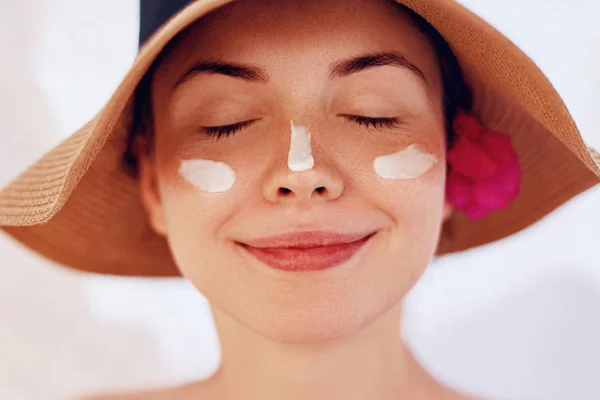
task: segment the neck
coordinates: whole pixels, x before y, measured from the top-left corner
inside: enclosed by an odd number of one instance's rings
[[[219,394],[219,399],[287,399],[291,400],[302,399],[321,400],[335,398],[352,399],[396,399],[411,395],[422,394],[424,387],[428,392],[433,388],[438,396],[442,389],[417,363],[403,341],[400,334],[401,304],[398,304],[377,320],[348,336],[334,340],[317,343],[292,344],[276,342],[249,329],[218,310],[213,309],[213,314],[221,342],[221,368],[211,379],[212,385]]]

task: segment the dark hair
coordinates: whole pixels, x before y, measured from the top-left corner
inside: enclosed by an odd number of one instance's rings
[[[450,147],[453,143],[455,134],[453,128],[453,122],[458,111],[471,112],[473,105],[473,96],[471,90],[465,81],[460,65],[455,55],[450,46],[440,33],[426,20],[410,8],[391,0],[398,7],[408,14],[415,25],[425,36],[431,45],[437,58],[440,71],[443,90],[443,97],[442,97],[448,145]]]
[[[472,111],[472,93],[465,81],[458,60],[449,45],[440,33],[428,22],[422,17],[411,9],[393,0],[384,0],[390,1],[399,9],[410,17],[416,28],[424,34],[432,47],[438,61],[443,89],[442,105],[444,114],[448,146],[452,145],[455,136],[452,125],[458,111]],[[124,165],[133,175],[137,175],[137,160],[134,152],[133,145],[137,135],[144,135],[151,141],[154,131],[151,100],[151,84],[155,71],[185,34],[188,28],[178,34],[161,52],[142,79],[136,89],[134,96],[132,125],[129,134],[123,159]]]

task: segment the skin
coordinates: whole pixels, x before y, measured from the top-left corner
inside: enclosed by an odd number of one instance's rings
[[[144,141],[139,141],[140,193],[152,227],[167,238],[180,271],[209,300],[221,342],[222,364],[217,374],[206,380],[166,390],[104,398],[141,399],[399,399],[464,399],[468,398],[435,381],[417,362],[399,336],[403,298],[419,278],[434,255],[442,223],[452,210],[445,200],[445,135],[441,102],[442,92],[437,60],[429,44],[404,13],[382,0],[304,0],[300,1],[248,0],[229,4],[197,22],[171,50],[157,70],[152,85],[154,133],[153,151],[144,151]],[[236,243],[294,230],[321,230],[349,232],[378,232],[348,265],[314,273],[278,272],[257,261]],[[420,178],[388,181],[375,175],[373,159],[397,151],[416,143],[437,157],[439,162]],[[202,193],[177,174],[182,160],[196,158],[224,161],[236,171],[236,184],[225,193]],[[423,73],[401,66],[376,66],[344,77],[328,78],[330,64],[370,52],[400,52]],[[214,73],[201,73],[175,84],[195,62],[213,59],[253,65],[268,73],[268,82],[250,82]],[[311,130],[314,169],[293,173],[287,166],[290,120]],[[230,137],[215,139],[202,134],[202,127],[232,124],[252,119],[258,120]],[[403,122],[397,127],[367,128],[345,118],[345,114],[374,117],[397,117]]]

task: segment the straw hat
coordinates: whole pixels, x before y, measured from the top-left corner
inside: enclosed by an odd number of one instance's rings
[[[43,157],[0,192],[0,226],[9,234],[35,251],[61,264],[82,270],[108,274],[147,276],[179,275],[165,240],[151,232],[138,197],[137,181],[122,168],[122,158],[131,121],[134,90],[161,50],[177,33],[208,12],[233,0],[169,0],[149,2],[142,12],[140,39],[143,44],[133,65],[111,98],[96,117]],[[523,172],[521,194],[510,206],[475,222],[456,212],[444,226],[438,254],[460,251],[503,238],[529,226],[574,196],[598,183],[600,179],[600,155],[586,147],[568,111],[550,82],[529,58],[497,30],[453,0],[399,0],[405,5],[421,15],[441,33],[453,49],[474,95],[474,111],[485,125],[512,134]]]

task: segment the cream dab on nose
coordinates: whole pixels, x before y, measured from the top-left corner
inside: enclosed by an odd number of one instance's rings
[[[190,160],[183,160],[180,165],[179,172],[188,182],[200,190],[209,193],[217,193],[227,191],[231,189],[236,180],[234,171],[229,165],[223,162],[218,162],[210,160],[200,159],[192,159]]]
[[[432,168],[438,161],[436,156],[426,151],[419,145],[414,144],[398,152],[378,157],[374,160],[374,168],[376,173],[381,177],[385,179],[413,179],[422,176]]]
[[[311,135],[306,127],[294,125],[293,121],[290,121],[291,127],[291,134],[290,147],[288,155],[288,168],[292,171],[297,172],[309,170],[314,167],[314,160],[311,148]]]

